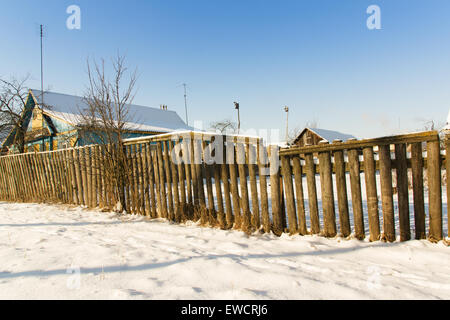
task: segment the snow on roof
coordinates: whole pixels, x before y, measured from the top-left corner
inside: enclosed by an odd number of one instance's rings
[[[163,110],[156,108],[129,104],[129,115],[133,122],[127,123],[127,129],[143,131],[164,132],[168,132],[182,130],[193,130],[193,128],[187,125],[179,116],[175,111]],[[49,114],[75,125],[79,124],[83,118],[80,115],[80,111],[88,107],[83,97],[44,91],[44,100],[42,104],[42,96],[41,91],[31,89],[32,94],[39,105],[44,105],[44,111]]]
[[[341,133],[337,131],[315,128],[305,128],[314,132],[325,140],[331,143],[332,142],[337,139],[344,141],[351,139],[356,139],[356,137],[352,135],[348,134]]]

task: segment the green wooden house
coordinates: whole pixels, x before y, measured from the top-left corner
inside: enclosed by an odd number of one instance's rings
[[[48,151],[92,144],[97,140],[95,134],[87,132],[80,126],[81,120],[80,111],[88,107],[83,97],[44,91],[43,95],[40,90],[29,90],[26,106],[23,116],[26,129],[25,142],[25,152]],[[136,120],[127,124],[127,129],[124,133],[124,138],[132,138],[178,131],[193,130],[179,117],[176,112],[165,109],[133,105],[128,105],[129,114]],[[14,145],[15,130],[13,130],[4,141],[2,145],[2,153],[16,153]]]

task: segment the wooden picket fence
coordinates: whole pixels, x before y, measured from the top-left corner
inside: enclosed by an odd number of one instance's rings
[[[296,234],[318,234],[328,237],[342,236],[365,239],[367,222],[370,240],[396,241],[396,219],[401,241],[409,240],[413,230],[416,239],[428,239],[435,242],[444,238],[441,180],[441,169],[449,173],[450,168],[440,150],[439,134],[434,131],[366,140],[336,141],[330,144],[280,149],[276,146],[265,147],[261,138],[237,136],[219,136],[215,134],[192,132],[169,134],[127,140],[125,146],[130,172],[128,181],[124,188],[127,212],[179,222],[190,220],[225,229],[234,228],[250,233],[254,231]],[[0,200],[14,202],[39,202],[71,204],[113,210],[118,201],[116,188],[104,166],[106,146],[93,145],[84,147],[39,153],[30,153],[0,157]],[[412,172],[413,222],[411,226],[408,183],[408,171]],[[364,199],[361,181],[362,173],[364,177],[366,199]],[[446,138],[444,142],[448,153],[450,144]],[[424,190],[424,170],[428,188]],[[320,180],[320,197],[316,187]],[[426,191],[428,195],[427,206],[425,200]],[[395,152],[391,155],[391,145]]]

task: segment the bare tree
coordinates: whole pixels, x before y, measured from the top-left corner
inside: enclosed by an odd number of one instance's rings
[[[228,133],[232,133],[232,134],[236,133],[237,129],[237,127],[236,123],[228,119],[223,120],[210,123],[210,129],[221,132],[223,134]]]
[[[112,60],[113,75],[109,78],[105,70],[105,61],[91,63],[87,60],[87,70],[89,82],[84,98],[85,108],[79,110],[81,117],[78,126],[79,131],[82,137],[93,144],[100,144],[104,146],[101,165],[106,173],[114,188],[114,194],[119,201],[116,205],[116,211],[120,212],[127,211],[124,188],[128,182],[130,172],[123,140],[125,130],[131,130],[130,123],[132,123],[129,106],[134,98],[137,75],[137,71],[129,72],[125,64],[125,57],[119,55]]]
[[[29,79],[29,75],[20,80],[13,78],[10,80],[0,79],[0,141],[4,141],[8,136],[14,132],[13,140],[13,144],[19,153],[23,153],[25,148],[25,138],[26,130],[23,115],[26,108],[28,91],[26,83]]]
[[[293,144],[295,140],[300,134],[304,129],[305,128],[300,127],[296,127],[290,130],[289,129],[288,138],[288,142],[287,140],[288,145],[292,145]]]
[[[318,120],[316,119],[312,119],[314,120],[310,120],[305,123],[305,127],[312,128],[318,128]]]

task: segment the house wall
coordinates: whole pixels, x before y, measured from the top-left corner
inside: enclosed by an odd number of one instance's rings
[[[313,145],[318,145],[322,138],[313,132],[309,130],[305,130],[297,140],[295,143],[296,146],[302,147],[308,144]]]

